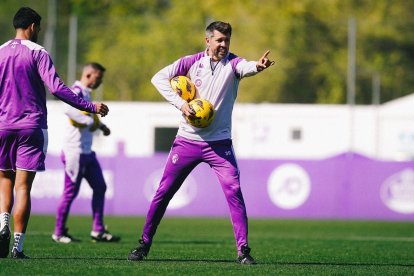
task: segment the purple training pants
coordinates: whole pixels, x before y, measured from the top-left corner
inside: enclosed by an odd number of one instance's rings
[[[172,145],[160,184],[152,201],[149,209],[143,231],[142,238],[145,243],[151,244],[158,226],[162,218],[171,199],[181,186],[185,179],[196,166],[202,162],[206,162],[213,170],[216,174],[226,198],[229,207],[237,249],[240,251],[242,245],[247,245],[248,227],[248,222],[246,210],[240,185],[240,179],[239,172],[231,141],[230,139],[209,142],[207,141],[195,141],[186,139],[182,137],[177,137]]]
[[[79,168],[76,174],[76,180],[73,182],[66,168],[65,172],[64,190],[57,209],[56,222],[54,233],[58,236],[64,234],[65,228],[71,205],[79,192],[82,179],[85,178],[88,182],[93,191],[92,199],[93,231],[101,232],[105,231],[105,226],[103,221],[104,213],[104,204],[106,188],[106,184],[103,175],[102,170],[94,152],[87,154],[80,154],[79,159]],[[62,152],[62,161],[66,167],[68,161]]]

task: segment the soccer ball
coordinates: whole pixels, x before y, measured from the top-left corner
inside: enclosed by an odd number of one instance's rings
[[[213,120],[215,116],[215,111],[213,105],[208,101],[205,99],[197,98],[189,102],[189,105],[191,109],[195,112],[195,116],[187,116],[185,117],[188,123],[195,127],[200,128],[204,128],[209,126]]]
[[[82,111],[83,114],[87,115],[92,117],[94,122],[89,128],[90,131],[92,132],[98,129],[100,125],[100,121],[98,116],[97,114],[89,113],[85,111]],[[84,124],[79,123],[75,121],[70,118],[69,117],[70,124],[74,126],[81,129],[86,127],[86,125]]]
[[[173,90],[182,98],[188,102],[194,99],[196,93],[196,89],[194,84],[193,83],[188,77],[184,76],[176,76],[170,80],[170,83]]]

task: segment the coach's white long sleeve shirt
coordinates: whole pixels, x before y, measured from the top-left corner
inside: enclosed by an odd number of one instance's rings
[[[151,81],[156,88],[166,100],[180,110],[185,101],[176,93],[171,88],[170,81],[173,77],[181,75],[188,76],[197,87],[196,98],[203,98],[207,100],[214,106],[215,112],[215,117],[211,125],[205,128],[197,128],[189,124],[184,117],[181,119],[177,135],[188,139],[202,141],[214,141],[226,139],[231,139],[232,115],[233,108],[237,95],[239,83],[242,78],[257,74],[256,61],[248,61],[229,52],[225,58],[218,62],[214,62],[208,55],[206,51],[183,57],[162,69],[154,75]]]

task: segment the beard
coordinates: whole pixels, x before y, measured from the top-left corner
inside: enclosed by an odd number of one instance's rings
[[[215,52],[215,56],[220,60],[226,57],[227,53],[228,53],[228,49],[222,48],[218,49]]]

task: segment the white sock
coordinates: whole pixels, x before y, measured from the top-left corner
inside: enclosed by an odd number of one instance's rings
[[[0,231],[6,226],[10,228],[9,223],[10,217],[10,213],[4,212],[0,214]]]
[[[22,252],[23,250],[23,245],[25,238],[25,233],[19,233],[15,232],[14,235],[14,242],[12,252],[15,249],[17,249],[17,251]]]

